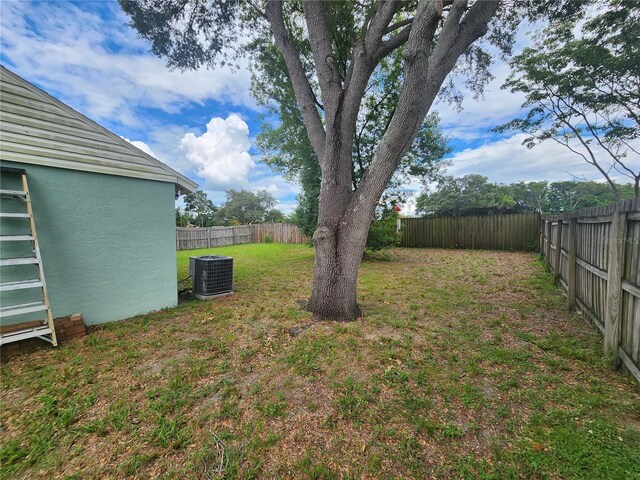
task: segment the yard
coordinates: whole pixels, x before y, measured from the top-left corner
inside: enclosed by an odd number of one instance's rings
[[[208,302],[185,299],[175,308],[107,325],[54,351],[47,349],[10,359],[2,368],[2,478],[312,478],[535,478],[640,479],[640,394],[628,376],[613,370],[602,356],[601,337],[582,318],[566,313],[562,297],[534,254],[501,252],[411,249],[394,250],[389,261],[365,261],[361,269],[359,299],[365,318],[350,324],[318,323],[292,338],[287,329],[309,323],[309,315],[298,306],[310,293],[313,253],[309,247],[297,245],[256,244],[214,249],[216,253],[235,256],[236,294]],[[188,275],[188,257],[205,251],[178,252],[179,279]]]

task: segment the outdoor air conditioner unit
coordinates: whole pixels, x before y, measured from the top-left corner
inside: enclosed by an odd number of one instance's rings
[[[224,294],[232,293],[233,285],[233,257],[209,255],[208,256],[190,257],[189,271],[192,281],[192,295],[197,298],[202,299],[207,299]]]

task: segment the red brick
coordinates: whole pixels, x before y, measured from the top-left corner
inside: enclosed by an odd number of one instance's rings
[[[56,332],[56,336],[59,343],[63,343],[72,339],[82,337],[86,335],[86,328],[81,314],[72,314],[72,315],[55,319],[54,322]],[[46,347],[46,343],[36,339],[28,339],[20,342],[13,343],[3,346],[1,350],[0,355],[3,360],[11,356],[25,352],[36,350],[36,349]],[[27,322],[19,324],[0,327],[0,333],[8,333],[25,328],[31,328],[40,325],[41,322],[36,321],[34,322]]]

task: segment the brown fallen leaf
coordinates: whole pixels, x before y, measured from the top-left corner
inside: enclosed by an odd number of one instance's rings
[[[537,442],[533,441],[535,442],[532,442],[532,446],[533,450],[537,452],[541,452],[545,450],[545,447],[541,444]]]

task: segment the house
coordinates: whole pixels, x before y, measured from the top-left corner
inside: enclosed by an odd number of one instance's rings
[[[175,305],[177,301],[175,238],[175,199],[177,194],[194,192],[197,184],[18,76],[4,67],[0,67],[0,166],[21,169],[26,172],[51,309],[54,318],[82,312],[86,325],[93,325],[118,320]],[[1,292],[0,303],[7,305],[28,300],[27,296],[37,294],[21,290]],[[2,218],[2,235],[11,234],[22,228],[16,219]],[[1,258],[21,256],[18,246],[11,242],[2,242]],[[20,176],[1,174],[2,189],[14,189]],[[1,282],[11,281],[21,267],[3,267]],[[2,199],[1,210],[19,208],[10,204],[13,199]],[[3,325],[29,320],[23,317],[3,320]]]

